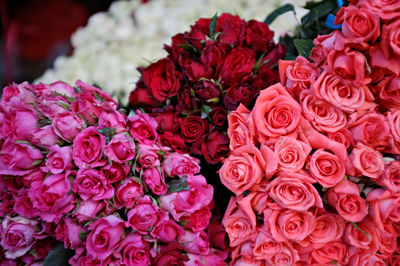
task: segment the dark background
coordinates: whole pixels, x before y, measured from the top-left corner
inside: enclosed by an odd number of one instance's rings
[[[72,47],[70,41],[70,37],[78,28],[86,25],[89,18],[92,14],[102,11],[106,11],[114,0],[0,0],[0,20],[1,24],[0,31],[0,86],[1,88],[13,81],[18,82],[27,81],[31,82],[42,74],[46,69],[51,68],[56,57],[60,55],[68,55],[72,53]]]

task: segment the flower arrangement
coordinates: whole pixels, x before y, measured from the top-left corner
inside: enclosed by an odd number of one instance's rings
[[[186,154],[179,154],[160,144],[156,120],[139,111],[128,117],[117,109],[117,104],[105,93],[93,86],[77,80],[75,88],[59,81],[51,84],[13,84],[4,88],[0,106],[0,140],[1,144],[0,159],[0,236],[0,264],[14,265],[18,263],[31,265],[56,259],[60,253],[51,249],[60,241],[65,248],[73,251],[69,260],[70,265],[108,265],[113,264],[136,265],[164,265],[167,261],[192,265],[201,261],[214,265],[223,265],[228,253],[224,251],[224,231],[215,219],[211,222],[213,203],[213,187],[207,183],[204,177],[197,174],[200,170],[199,161]]]
[[[230,146],[230,154],[220,170],[221,182],[237,196],[232,197],[222,222],[228,234],[232,251],[232,265],[244,264],[265,265],[398,265],[400,256],[399,235],[399,165],[400,144],[399,131],[400,104],[399,91],[400,69],[399,59],[400,21],[400,1],[381,1],[357,0],[340,9],[335,18],[335,24],[340,28],[327,35],[321,35],[315,39],[309,60],[299,55],[294,61],[279,61],[280,82],[262,91],[251,110],[242,105],[228,115]]]
[[[261,89],[271,85],[280,78],[276,67],[277,61],[285,55],[285,46],[274,43],[273,38],[274,34],[265,23],[254,20],[246,21],[235,15],[225,13],[219,16],[215,15],[212,19],[201,18],[192,26],[190,31],[173,36],[171,45],[164,47],[170,55],[142,69],[142,76],[135,89],[130,96],[130,103],[133,108],[143,108],[158,120],[161,141],[179,152],[188,152],[202,156],[208,164],[215,164],[225,157],[228,151],[229,140],[226,136],[227,122],[226,118],[228,110],[234,110],[241,103],[247,106],[251,105]]]
[[[139,78],[141,73],[135,71],[137,67],[147,65],[149,61],[157,60],[167,55],[162,49],[163,44],[169,42],[173,35],[188,30],[188,25],[202,17],[211,17],[216,13],[229,12],[238,14],[243,18],[263,20],[268,13],[281,4],[291,2],[296,4],[296,10],[299,15],[305,12],[298,7],[303,4],[305,0],[271,0],[267,1],[259,0],[250,0],[246,1],[238,0],[199,0],[193,1],[177,0],[173,1],[163,0],[156,0],[148,1],[145,5],[138,0],[113,2],[108,12],[97,13],[90,18],[87,26],[78,30],[72,37],[72,44],[74,48],[73,56],[62,56],[57,58],[52,69],[47,70],[37,81],[48,83],[60,80],[71,83],[78,79],[84,80],[89,83],[97,85],[124,104],[127,104],[127,95]],[[275,21],[270,27],[279,34],[292,30],[297,23],[295,17],[291,14],[286,14]]]

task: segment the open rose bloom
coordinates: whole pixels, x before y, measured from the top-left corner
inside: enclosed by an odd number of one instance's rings
[[[280,82],[261,91],[251,111],[242,104],[228,115],[230,146],[230,152],[219,172],[222,183],[237,196],[232,197],[223,219],[223,225],[227,231],[232,252],[231,265],[395,265],[399,264],[400,250],[398,240],[400,225],[400,108],[400,1],[386,1],[358,0],[339,10],[335,22],[342,27],[329,35],[316,37],[310,60],[300,56],[294,61],[279,61]]]
[[[187,155],[174,152],[168,147],[162,147],[157,130],[157,123],[155,119],[138,111],[128,117],[117,109],[117,104],[107,95],[96,87],[77,81],[75,87],[59,82],[49,84],[13,84],[4,88],[0,106],[0,265],[39,265],[53,247],[60,241],[65,248],[75,251],[69,263],[73,265],[161,265],[173,261],[179,265],[190,264],[194,261],[203,261],[222,266],[228,254],[224,250],[223,228],[213,218],[213,189],[199,173],[199,161]]]
[[[250,107],[260,90],[272,85],[280,79],[277,67],[278,60],[286,54],[286,47],[282,44],[276,44],[273,39],[275,33],[269,29],[268,25],[260,21],[252,20],[246,21],[235,15],[224,13],[213,18],[200,18],[189,31],[172,36],[171,44],[165,46],[168,56],[139,70],[143,74],[130,95],[130,103],[133,108],[143,108],[159,121],[158,128],[162,142],[178,152],[187,152],[201,156],[209,164],[216,164],[226,157],[229,150],[229,141],[226,135],[228,111],[236,109],[240,103]]]

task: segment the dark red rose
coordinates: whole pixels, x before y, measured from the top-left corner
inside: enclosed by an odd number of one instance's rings
[[[190,31],[185,33],[184,36],[187,42],[194,46],[197,50],[202,50],[203,46],[202,41],[204,41],[205,40],[207,35],[209,35],[209,25],[211,21],[211,19],[207,18],[200,18],[195,24],[191,26],[191,30]]]
[[[160,137],[161,137],[161,144],[162,142],[163,146],[170,147],[175,150],[175,151],[180,153],[184,153],[189,151],[189,147],[187,147],[185,142],[180,136],[169,131],[165,131]]]
[[[129,99],[129,103],[134,107],[139,107],[139,106],[147,110],[152,108],[158,106],[158,101],[150,94],[146,88],[141,87],[137,85],[135,90],[130,93]]]
[[[183,49],[182,44],[184,44],[186,41],[183,34],[179,33],[172,37],[171,45],[164,45],[164,49],[169,53],[171,57],[174,62],[178,62],[179,60],[180,55],[183,53]]]
[[[242,43],[245,37],[245,21],[240,18],[239,16],[235,16],[228,13],[224,13],[218,17],[217,22],[215,33],[220,33],[217,38],[217,40],[224,44],[229,44],[238,45]]]
[[[185,63],[183,67],[185,73],[191,82],[196,82],[201,78],[206,78],[208,79],[212,77],[213,71],[211,68],[207,68],[204,64],[197,62],[193,60],[190,60]]]
[[[189,110],[195,110],[199,108],[199,105],[195,98],[192,94],[191,89],[187,88],[184,88],[184,89],[180,91],[177,97],[178,99],[178,103],[176,107],[178,111]]]
[[[217,42],[211,41],[206,41],[205,47],[204,48],[200,57],[200,61],[208,68],[212,68],[214,70],[214,74],[213,77],[217,77],[220,71],[225,59],[226,55],[225,51],[219,46]]]
[[[181,132],[182,136],[186,143],[192,143],[196,141],[202,136],[207,133],[208,129],[208,124],[207,120],[205,120],[198,116],[190,116],[186,118],[185,118],[181,124]]]
[[[157,122],[158,126],[157,130],[160,132],[168,131],[176,133],[179,132],[180,128],[179,126],[180,122],[176,112],[173,108],[164,108],[166,109],[161,109],[160,112],[151,113],[151,116],[155,118]],[[171,110],[166,110],[169,109]]]
[[[222,82],[224,86],[229,86],[238,83],[242,83],[249,79],[252,75],[252,69],[256,61],[255,59],[255,55],[253,51],[247,48],[233,48],[231,52],[226,58],[221,70],[220,75]]]
[[[185,141],[178,135],[168,131],[167,131],[163,133],[165,134],[160,135],[163,146],[171,147],[177,152],[181,153],[185,153],[189,151],[189,149],[186,145]]]
[[[279,43],[273,50],[266,54],[262,60],[262,61],[266,63],[264,65],[267,67],[271,67],[276,64],[279,60],[280,59],[284,58],[286,55],[287,48],[285,44]]]
[[[164,58],[150,65],[144,69],[143,74],[144,81],[147,86],[150,90],[154,98],[163,103],[168,97],[175,96],[180,88],[181,84],[180,80],[181,74],[180,72],[176,71],[174,64],[169,58]]]
[[[206,80],[202,80],[197,83],[194,88],[196,94],[200,101],[201,102],[209,105],[218,104],[222,93],[218,85],[212,82]]]
[[[154,259],[152,262],[152,265],[159,266],[168,266],[172,265],[177,266],[181,266],[185,265],[185,262],[189,260],[189,259],[184,251],[186,251],[185,250],[184,246],[177,242],[171,242],[167,244],[169,245],[168,246],[162,245],[159,254]]]
[[[218,107],[213,108],[209,115],[214,124],[218,127],[223,127],[226,125],[227,121],[227,112],[225,108],[221,106],[216,106]]]
[[[251,86],[257,91],[264,89],[278,82],[279,82],[279,75],[278,71],[274,70],[270,70],[272,69],[264,64],[257,72],[256,76],[255,76],[251,82]]]
[[[214,132],[210,134],[202,144],[201,147],[202,153],[206,160],[208,164],[214,164],[226,157],[229,151],[229,139],[223,132],[215,131]]]
[[[250,20],[247,24],[246,29],[246,42],[256,53],[259,52],[264,52],[270,49],[274,44],[273,40],[274,32],[270,30],[267,24],[265,23],[254,20]]]
[[[256,95],[258,91],[254,88],[248,85],[234,85],[227,90],[224,97],[224,103],[225,107],[229,110],[234,110],[238,107],[240,103],[242,103],[246,106],[248,106]]]

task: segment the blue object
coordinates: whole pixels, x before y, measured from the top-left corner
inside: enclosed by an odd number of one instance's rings
[[[335,26],[335,23],[334,23],[336,16],[332,15],[334,14],[329,14],[326,20],[326,26],[333,29],[341,29],[342,25],[343,24],[339,24]],[[338,0],[339,3],[340,0]]]
[[[343,6],[343,0],[337,0],[338,6],[341,7]]]

